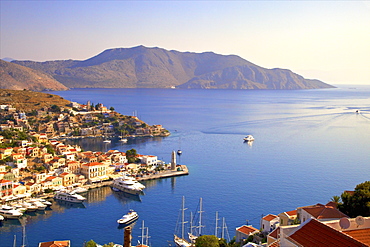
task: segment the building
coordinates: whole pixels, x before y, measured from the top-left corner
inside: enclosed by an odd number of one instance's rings
[[[262,232],[266,232],[269,233],[279,226],[279,220],[278,216],[271,214],[269,214],[265,216],[261,219],[261,226]]]
[[[5,197],[8,196],[12,195],[13,191],[13,182],[9,180],[1,179],[0,182],[0,199]]]
[[[81,169],[80,173],[86,177],[90,183],[94,182],[98,182],[109,179],[109,178],[107,175],[107,169],[108,165],[103,163],[97,162],[94,162],[90,163],[86,163],[81,165]]]
[[[250,236],[255,234],[259,232],[260,231],[252,226],[248,225],[243,225],[243,226],[236,228],[236,242],[239,243],[244,241],[248,239],[249,237]]]
[[[71,240],[65,240],[63,241],[57,241],[41,242],[39,243],[38,247],[69,247],[71,246],[70,241]]]
[[[297,214],[301,223],[303,223],[307,220],[311,218],[315,218],[321,220],[330,220],[339,219],[344,217],[348,217],[348,216],[344,214],[337,209],[332,206],[320,204],[316,204],[316,205],[301,207],[297,208]]]
[[[322,247],[332,246],[341,247],[361,247],[370,246],[370,217],[360,217],[350,219],[346,218],[328,221],[322,221],[312,218],[308,219],[300,225],[288,226],[280,226],[280,233],[276,241],[267,246],[302,247],[311,247],[309,246]]]
[[[289,211],[278,214],[278,216],[280,220],[280,226],[292,225],[294,221],[297,217],[297,210],[293,210]]]

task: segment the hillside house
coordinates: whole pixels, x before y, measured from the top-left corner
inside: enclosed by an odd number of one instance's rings
[[[250,225],[243,225],[243,226],[236,228],[236,237],[235,241],[238,243],[245,241],[250,236],[255,234],[259,232],[259,230]]]
[[[269,233],[279,226],[279,220],[278,216],[271,214],[269,214],[265,216],[261,219],[261,226],[262,232]]]

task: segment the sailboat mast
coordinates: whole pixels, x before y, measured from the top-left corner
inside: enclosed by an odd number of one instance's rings
[[[222,223],[223,221],[222,226],[222,238],[225,239],[224,237],[224,233],[225,227],[224,228],[225,224],[225,219],[223,216],[222,221],[223,219]]]
[[[202,212],[203,214],[202,207],[202,198],[200,198],[200,208],[198,212],[199,214],[199,227],[198,225],[199,229],[199,236],[201,236],[201,230],[203,226],[202,223]]]
[[[185,209],[186,211],[185,206],[185,198],[183,195],[182,200],[182,236],[181,234],[182,238],[183,239],[184,239],[185,223],[188,223],[186,222],[185,221]]]
[[[215,226],[215,236],[218,237],[218,219],[219,221],[218,216],[218,211],[216,211],[216,215]]]
[[[144,219],[142,222],[142,226],[141,231],[142,229],[141,238],[141,244],[144,244]]]

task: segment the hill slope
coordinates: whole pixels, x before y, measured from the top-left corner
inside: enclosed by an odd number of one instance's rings
[[[12,61],[15,63],[48,73],[67,87],[74,88],[94,87],[99,88],[167,88],[175,86],[182,88],[222,88],[245,89],[297,89],[326,88],[333,87],[318,80],[308,80],[288,70],[276,69],[269,70],[258,66],[236,55],[221,55],[210,52],[198,53],[171,51],[159,48],[149,48],[142,46],[131,48],[119,48],[106,50],[98,55],[83,61],[70,60],[42,62],[24,61]]]
[[[9,104],[21,111],[30,112],[36,109],[47,108],[52,105],[56,105],[60,107],[64,107],[71,104],[71,102],[62,98],[61,96],[50,94],[39,92],[19,90],[0,89],[0,104],[5,105]]]
[[[55,80],[52,76],[46,74],[40,71],[36,70],[16,64],[0,60],[0,88],[10,89],[17,90],[22,90],[24,89],[36,91],[51,90],[67,90],[68,88],[59,82]]]

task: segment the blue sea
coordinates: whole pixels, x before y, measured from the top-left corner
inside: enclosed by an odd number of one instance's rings
[[[170,162],[172,150],[182,149],[182,154],[178,159],[178,163],[188,165],[190,175],[146,182],[145,195],[136,198],[114,193],[108,188],[92,190],[87,194],[88,200],[83,207],[55,203],[51,210],[27,216],[26,233],[26,246],[37,246],[40,241],[63,240],[70,239],[73,246],[80,246],[91,239],[100,244],[112,242],[123,244],[123,230],[118,228],[116,220],[132,208],[141,215],[133,229],[132,244],[136,245],[141,238],[141,225],[143,220],[150,236],[149,242],[153,247],[174,246],[172,241],[180,211],[182,196],[186,201],[186,219],[190,219],[190,212],[196,213],[199,199],[203,198],[203,234],[215,234],[216,211],[219,216],[218,226],[224,217],[230,238],[235,235],[235,228],[248,223],[259,229],[261,217],[270,213],[275,214],[302,206],[328,202],[332,196],[339,195],[345,190],[353,190],[356,185],[370,179],[370,86],[345,86],[341,85],[335,89],[309,90],[194,90],[160,89],[76,89],[54,93],[72,101],[86,103],[89,99],[93,104],[102,103],[125,115],[135,115],[150,125],[161,124],[172,133],[168,138],[131,138],[125,145],[114,139],[111,144],[104,144],[101,140],[87,139],[78,142],[86,150],[106,151],[110,149],[124,151],[134,148],[141,154],[157,155],[159,159]],[[0,246],[13,246],[13,238],[17,237],[17,246],[21,246],[22,228],[18,220],[8,220],[0,228]],[[243,138],[250,133],[256,138],[252,145],[243,142]]]

